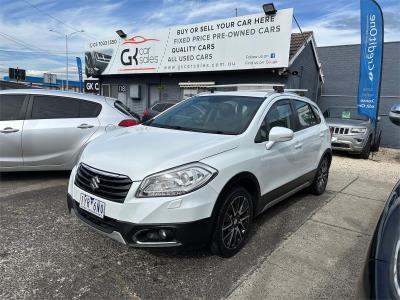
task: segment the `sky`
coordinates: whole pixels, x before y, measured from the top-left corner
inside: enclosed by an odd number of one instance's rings
[[[44,72],[56,73],[59,79],[65,77],[65,39],[62,34],[81,30],[85,32],[74,34],[69,40],[68,45],[70,53],[69,66],[71,79],[77,79],[77,71],[75,57],[80,56],[83,62],[85,45],[89,42],[97,39],[115,36],[115,31],[121,29],[130,34],[177,25],[196,23],[235,16],[235,7],[239,16],[262,12],[262,5],[266,1],[252,0],[147,0],[143,1],[131,0],[102,0],[90,1],[68,0],[0,0],[0,78],[7,73],[10,66],[26,69],[28,75],[42,76]],[[360,43],[359,22],[359,0],[277,0],[273,2],[277,10],[294,7],[294,13],[303,31],[314,30],[317,46],[352,44]],[[383,9],[385,24],[385,41],[400,41],[400,0],[377,0]],[[293,23],[293,32],[298,32],[297,27]],[[58,34],[49,30],[58,30]]]

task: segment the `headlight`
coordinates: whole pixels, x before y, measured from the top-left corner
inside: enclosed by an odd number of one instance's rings
[[[352,128],[351,131],[351,133],[365,133],[367,129],[368,128]]]
[[[203,186],[216,176],[218,172],[209,166],[202,163],[192,163],[147,176],[142,182],[137,190],[136,197],[158,197],[177,196],[191,192]]]

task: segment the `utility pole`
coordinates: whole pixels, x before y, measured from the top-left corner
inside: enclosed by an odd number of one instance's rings
[[[235,8],[235,15],[237,18],[238,14],[238,8]]]

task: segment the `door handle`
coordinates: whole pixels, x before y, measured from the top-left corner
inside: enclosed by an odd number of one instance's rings
[[[94,126],[89,124],[85,124],[85,123],[80,125],[76,128],[84,129],[93,128]]]
[[[296,148],[294,149],[298,149],[302,148],[303,144],[301,143],[296,144],[294,147]]]
[[[9,127],[7,127],[2,130],[0,130],[1,133],[6,133],[4,134],[8,133],[12,133],[17,132],[20,130],[18,129],[13,128]]]
[[[320,133],[319,135],[320,137],[324,137],[326,135],[324,133]]]

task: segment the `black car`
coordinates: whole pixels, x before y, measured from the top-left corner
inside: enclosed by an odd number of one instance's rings
[[[361,290],[360,288],[360,298],[379,299],[400,299],[400,181],[399,181],[388,198],[382,214],[376,227],[370,247],[364,271]]]
[[[158,102],[156,103],[148,109],[144,111],[142,119],[142,122],[144,122],[151,119],[160,113],[171,107],[177,103],[178,102],[166,101],[164,102]]]

